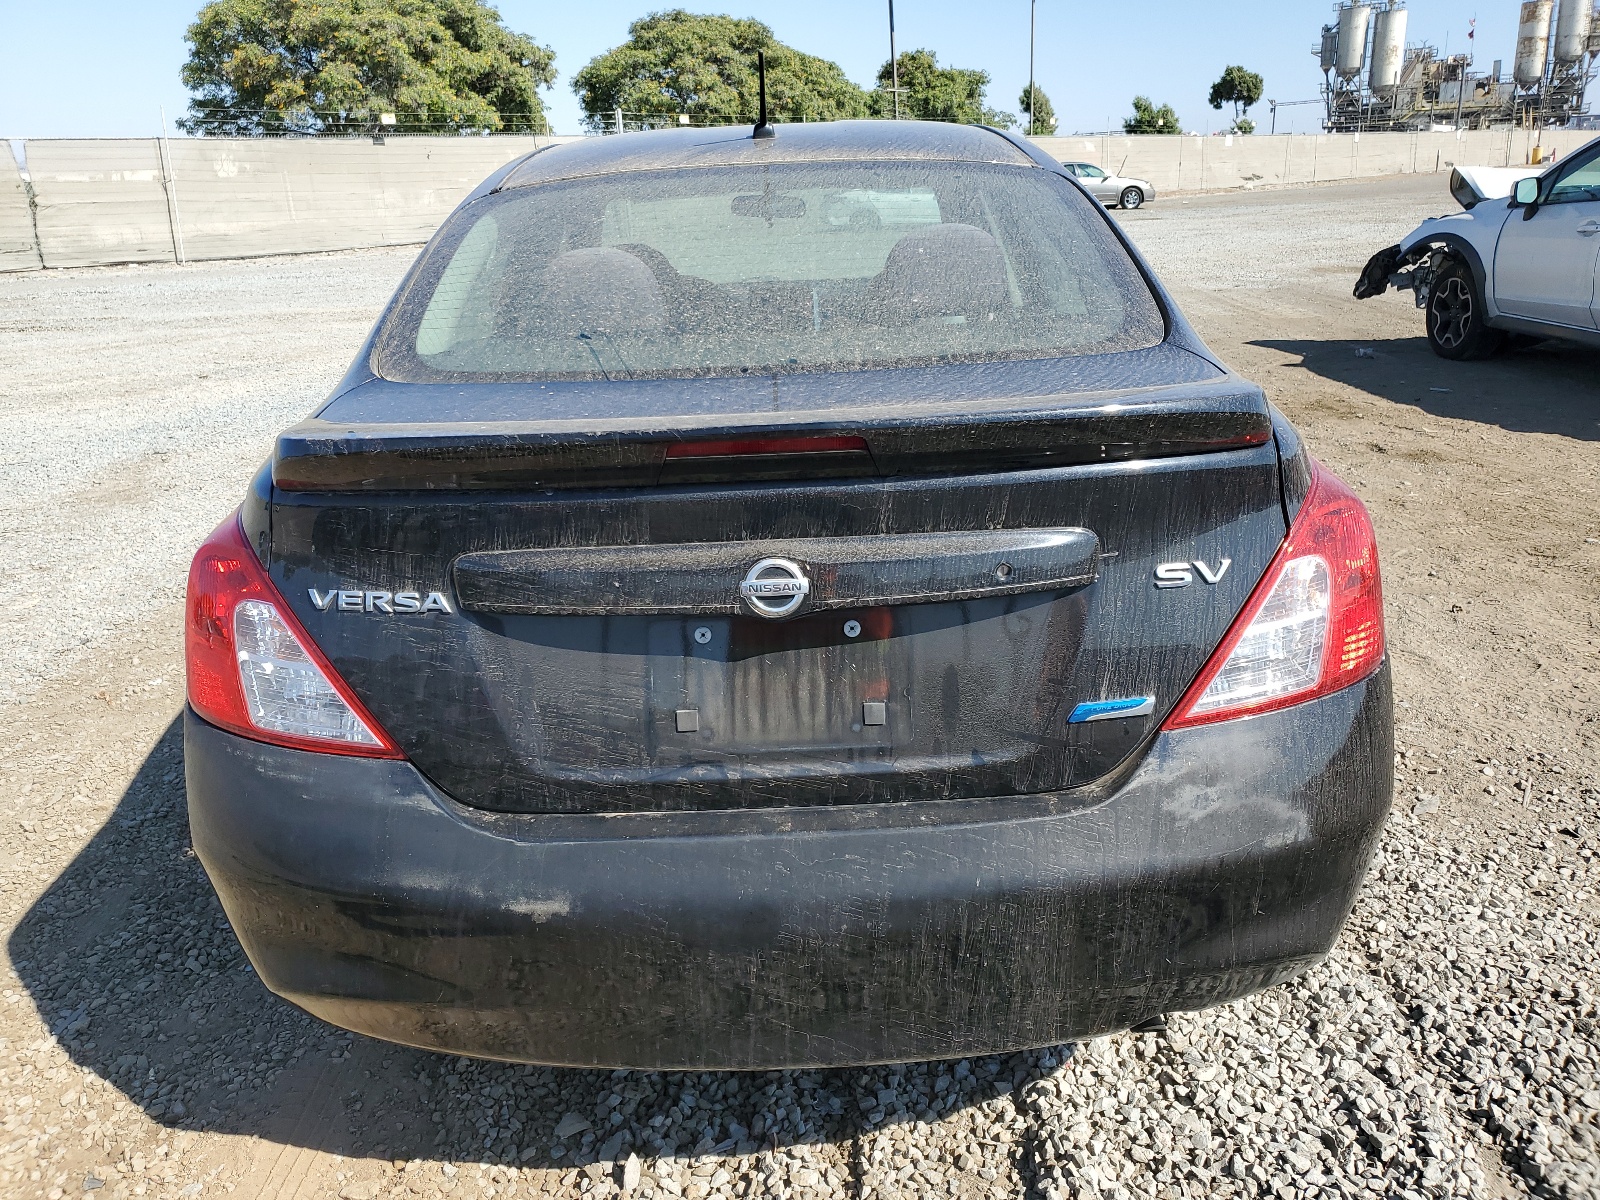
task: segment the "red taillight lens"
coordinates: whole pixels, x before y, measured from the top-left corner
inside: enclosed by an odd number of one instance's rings
[[[1312,485],[1287,537],[1227,635],[1163,726],[1176,729],[1277,710],[1334,692],[1368,677],[1381,664],[1385,650],[1381,586],[1375,535],[1366,510],[1354,493],[1320,464],[1313,462]]]
[[[277,592],[241,530],[237,517],[230,517],[211,534],[191,563],[186,604],[186,661],[189,705],[207,722],[254,740],[306,750],[368,757],[399,758],[403,755],[325,659]]]

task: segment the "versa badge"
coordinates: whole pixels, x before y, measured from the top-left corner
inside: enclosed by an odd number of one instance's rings
[[[453,609],[445,596],[436,590],[425,594],[414,591],[393,592],[374,590],[332,590],[325,592],[312,588],[307,590],[314,607],[319,611],[382,613],[391,615],[435,612],[452,613]]]

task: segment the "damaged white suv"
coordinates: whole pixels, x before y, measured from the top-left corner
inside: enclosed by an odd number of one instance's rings
[[[1481,359],[1501,350],[1509,335],[1558,338],[1600,346],[1600,140],[1596,140],[1545,173],[1517,179],[1508,196],[1490,196],[1494,190],[1468,168],[1455,171],[1450,188],[1466,211],[1427,220],[1400,243],[1377,253],[1365,267],[1353,293],[1359,300],[1381,294],[1391,286],[1414,290],[1418,307],[1426,311],[1426,335],[1436,354],[1449,359]]]

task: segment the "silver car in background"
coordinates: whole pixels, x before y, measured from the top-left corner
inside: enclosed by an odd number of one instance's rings
[[[1085,162],[1071,162],[1062,164],[1067,171],[1076,177],[1090,193],[1105,204],[1131,210],[1155,199],[1155,191],[1148,181],[1107,173],[1103,168]]]

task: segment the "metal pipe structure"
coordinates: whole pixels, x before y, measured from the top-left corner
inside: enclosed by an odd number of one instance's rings
[[[1497,59],[1491,72],[1474,72],[1471,53],[1441,54],[1432,44],[1406,44],[1408,17],[1405,0],[1338,0],[1335,22],[1321,26],[1321,44],[1311,50],[1324,70],[1325,128],[1336,133],[1367,130],[1423,131],[1444,123],[1463,128],[1564,126],[1589,114],[1586,93],[1600,66],[1600,15],[1593,0],[1519,0],[1518,45],[1507,72]]]
[[[1322,28],[1322,35],[1319,53],[1320,67],[1325,75],[1333,71],[1337,65],[1339,37],[1337,25],[1327,25]]]
[[[1544,80],[1549,48],[1553,0],[1526,0],[1521,7],[1516,55],[1513,71],[1514,82],[1521,88],[1533,88]]]
[[[1293,107],[1311,105],[1321,105],[1325,102],[1321,99],[1285,102],[1268,99],[1271,116],[1271,133],[1275,134],[1275,127],[1277,110],[1281,107]]]
[[[1338,29],[1337,73],[1341,79],[1350,80],[1359,76],[1366,62],[1368,33],[1372,11],[1370,4],[1355,3],[1339,10]]]
[[[1404,6],[1395,4],[1377,13],[1373,36],[1369,84],[1374,93],[1392,93],[1400,81],[1405,58],[1405,47],[1408,12]]]
[[[1555,61],[1564,65],[1580,62],[1588,52],[1593,18],[1593,0],[1560,0],[1559,13],[1556,25],[1555,48]]]
[[[175,261],[182,266],[186,261],[182,224],[178,204],[175,170],[173,169],[164,106],[160,106],[161,131],[158,147],[163,186],[168,204],[170,225]]]
[[[900,116],[899,103],[898,68],[895,41],[894,0],[888,0],[889,31],[890,39],[891,67],[891,84],[893,112],[894,119],[898,120]]]
[[[1030,0],[1030,54],[1029,77],[1029,136],[1037,135],[1037,112],[1035,78],[1036,5],[1038,0]]]

